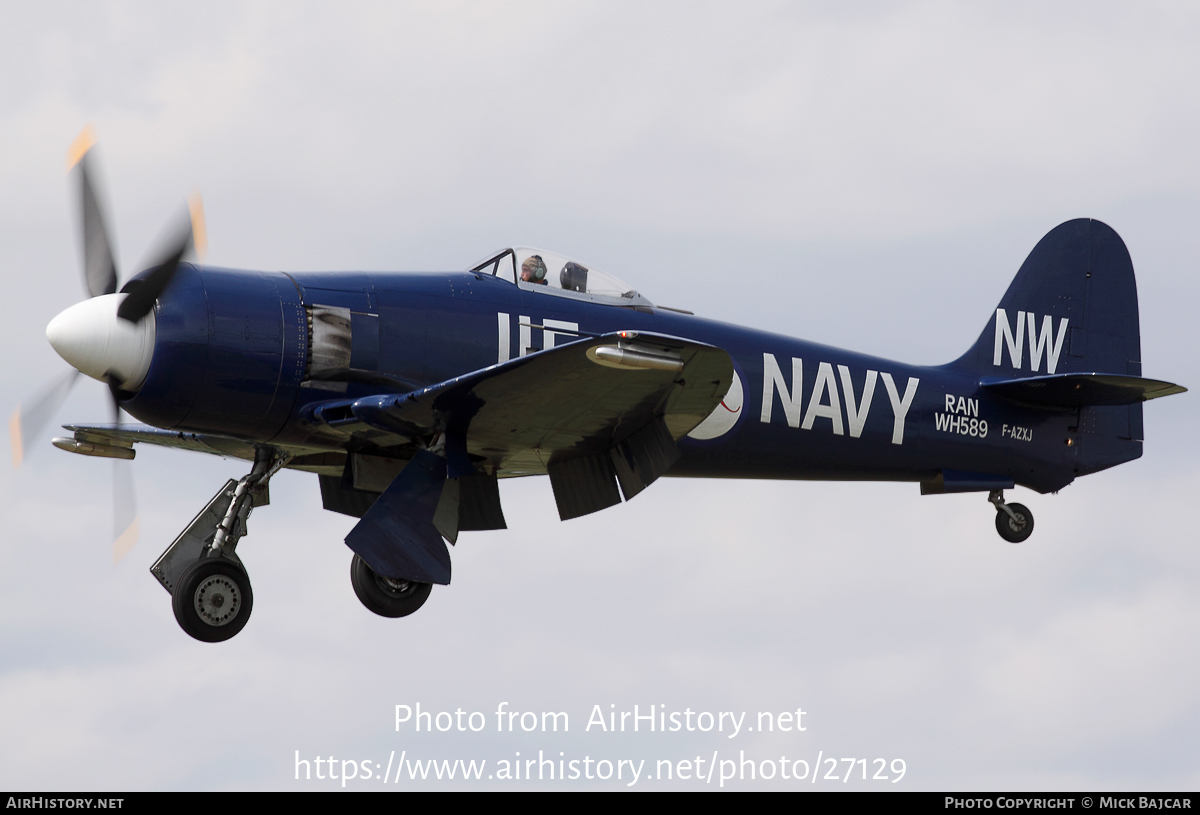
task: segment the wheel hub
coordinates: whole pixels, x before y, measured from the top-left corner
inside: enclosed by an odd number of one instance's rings
[[[241,606],[241,593],[236,583],[224,575],[214,575],[202,581],[196,590],[194,598],[195,610],[202,621],[212,626],[223,626],[232,621],[237,615]]]
[[[378,584],[383,591],[392,596],[397,597],[403,597],[409,594],[413,591],[413,584],[409,581],[401,579],[396,579],[384,577],[380,575],[376,575]]]

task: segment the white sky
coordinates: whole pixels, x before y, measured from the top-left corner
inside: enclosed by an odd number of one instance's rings
[[[1145,375],[1200,387],[1195,312],[1198,290],[1200,9],[1187,4],[1028,3],[718,4],[432,3],[401,4],[39,4],[0,11],[0,273],[11,305],[0,362],[8,411],[66,369],[42,337],[48,319],[83,296],[64,152],[85,123],[95,123],[123,276],[133,273],[192,188],[206,196],[211,263],[282,270],[461,268],[502,244],[536,244],[596,263],[664,305],[916,363],[944,363],[969,347],[1028,251],[1053,226],[1075,216],[1101,217],[1127,240],[1138,275]],[[1147,405],[1145,457],[1046,497],[1016,490],[1038,519],[1032,540],[1016,548],[1000,541],[983,495],[920,497],[916,486],[663,480],[630,504],[561,524],[545,478],[503,484],[508,532],[465,534],[453,553],[455,579],[412,618],[388,621],[365,612],[352,593],[344,537],[354,520],[322,511],[315,476],[282,473],[239,550],[254,580],[255,612],[245,631],[226,645],[197,644],[180,631],[148,565],[240,464],[192,454],[140,449],[136,465],[143,540],[121,565],[110,567],[110,464],[41,446],[22,470],[5,474],[0,579],[0,787],[35,789],[325,789],[337,782],[294,783],[294,754],[386,762],[391,750],[420,758],[509,759],[515,753],[657,760],[706,756],[903,758],[909,770],[901,783],[849,782],[870,789],[1196,789],[1200,716],[1200,578],[1191,501],[1200,485],[1192,393]],[[582,730],[593,705],[757,712],[804,708],[808,730],[799,734],[599,734]],[[567,710],[570,735],[481,734],[393,732],[393,706],[490,712],[506,700],[514,710]],[[102,386],[82,381],[56,422],[107,420]]]

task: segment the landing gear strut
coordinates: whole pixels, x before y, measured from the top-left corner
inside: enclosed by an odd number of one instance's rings
[[[201,512],[152,566],[151,572],[172,595],[172,607],[178,623],[187,634],[202,642],[219,642],[233,637],[246,625],[252,609],[253,597],[248,574],[235,552],[238,541],[247,534],[246,522],[253,508],[268,503],[267,482],[290,458],[271,447],[256,448],[253,470],[237,482],[229,480]]]
[[[1005,503],[1002,490],[994,490],[990,492],[988,500],[997,507],[996,522],[997,533],[1009,543],[1019,543],[1028,539],[1032,533],[1034,525],[1033,516],[1029,509],[1023,505],[1016,503]]]

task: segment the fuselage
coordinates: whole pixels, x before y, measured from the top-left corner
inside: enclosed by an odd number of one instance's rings
[[[732,357],[737,379],[715,414],[679,442],[682,456],[669,475],[701,477],[926,481],[943,471],[994,474],[1044,492],[1069,484],[1077,474],[1076,412],[1027,408],[987,395],[977,373],[961,365],[919,367],[655,307],[622,305],[613,298],[589,297],[472,273],[282,273],[237,271],[184,264],[157,306],[155,351],[142,388],[122,406],[135,417],[161,428],[224,435],[255,442],[320,446],[330,443],[309,420],[313,403],[400,391],[435,383],[574,340],[580,332],[595,334],[629,330],[683,337],[722,348]],[[336,381],[313,380],[314,366],[328,356],[359,375]],[[314,317],[335,323],[331,333],[313,325]]]

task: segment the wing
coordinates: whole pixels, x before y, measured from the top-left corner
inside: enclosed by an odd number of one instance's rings
[[[562,520],[590,513],[631,498],[665,472],[680,456],[675,441],[696,426],[720,403],[733,379],[731,358],[722,349],[678,338],[625,332],[582,340],[503,363],[405,395],[384,395],[357,400],[336,414],[407,439],[433,439],[433,444],[417,454],[365,513],[345,540],[376,572],[390,578],[439,583],[450,582],[450,560],[442,537],[455,541],[459,529],[503,528],[496,476],[548,472]]]
[[[64,429],[74,432],[76,440],[114,446],[128,446],[134,443],[145,443],[172,448],[228,456],[253,459],[253,444],[223,437],[165,430],[142,424],[101,424],[97,425],[63,425]]]
[[[249,441],[216,435],[166,430],[142,424],[122,424],[64,425],[64,429],[71,431],[76,442],[108,447],[127,448],[138,443],[254,461],[256,444]],[[327,447],[307,445],[274,445],[288,456],[287,468],[327,475],[341,474],[345,465],[345,455],[340,452],[330,452]],[[85,452],[76,446],[73,451],[93,455],[110,455],[107,453]]]
[[[558,462],[607,453],[656,420],[660,421],[671,445],[707,417],[728,391],[733,375],[732,361],[724,350],[692,341],[663,336],[624,332],[577,341],[513,360],[407,394],[375,396],[357,400],[349,408],[355,418],[374,429],[411,439],[444,433],[451,478],[469,468],[504,475],[551,473]]]
[[[628,500],[668,470],[680,454],[675,442],[715,410],[733,382],[733,364],[725,350],[685,339],[644,333],[623,332],[578,340],[410,392],[320,403],[305,408],[305,418],[324,445],[364,441],[380,447],[407,447],[411,460],[363,514],[345,541],[377,573],[388,578],[445,584],[450,581],[450,560],[442,537],[454,541],[460,529],[503,528],[496,481],[497,477],[548,473],[562,520],[573,518]],[[252,459],[253,444],[217,436],[166,431],[142,426],[69,427],[80,437],[111,445],[141,442]],[[322,472],[318,453],[298,448],[289,466]]]

